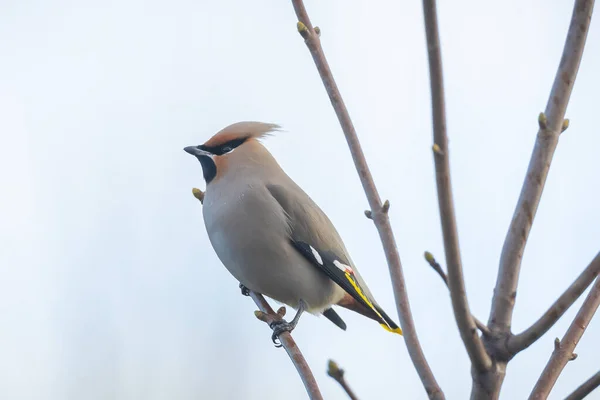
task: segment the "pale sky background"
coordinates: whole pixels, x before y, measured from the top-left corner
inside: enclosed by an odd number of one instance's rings
[[[273,348],[268,327],[254,318],[255,303],[239,294],[238,284],[216,258],[207,238],[198,201],[191,196],[191,187],[205,188],[199,163],[181,150],[185,146],[199,144],[226,125],[245,119],[279,123],[287,130],[265,142],[284,168],[332,218],[369,286],[388,313],[397,319],[387,267],[374,226],[362,215],[367,203],[335,116],[307,49],[296,31],[296,19],[290,1],[105,1],[1,1],[0,7],[0,399],[146,399],[301,400],[307,396],[284,350]],[[420,1],[306,1],[313,22],[321,27],[323,46],[352,116],[382,197],[391,201],[390,215],[403,263],[413,314],[426,356],[448,399],[466,399],[471,387],[468,359],[456,328],[447,290],[422,259],[424,249],[444,260],[433,170],[428,72]],[[493,3],[473,1],[439,2],[454,192],[467,289],[474,314],[487,321],[500,251],[535,140],[538,113],[543,110],[559,60],[572,10],[572,1],[514,0]],[[572,125],[561,138],[524,259],[513,328],[518,333],[537,318],[600,250],[598,93],[600,89],[600,21],[594,20],[567,115]],[[326,361],[333,357],[347,372],[347,378],[361,399],[426,398],[401,337],[384,332],[376,323],[340,309],[349,329],[345,333],[323,318],[304,316],[294,334],[315,374],[326,399],[346,399],[340,387],[325,374]],[[581,299],[549,333],[510,363],[501,399],[524,399],[529,393],[552,351],[554,338],[562,335],[581,303]],[[600,319],[594,319],[550,397],[559,400],[600,368]]]

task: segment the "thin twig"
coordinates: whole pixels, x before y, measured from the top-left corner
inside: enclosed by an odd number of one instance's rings
[[[455,213],[454,208],[451,181],[449,158],[448,140],[446,128],[445,106],[441,52],[435,0],[423,0],[424,17],[429,63],[433,124],[434,154],[438,200],[443,236],[447,268],[448,283],[454,314],[461,337],[474,368],[481,372],[489,369],[492,363],[480,337],[477,332],[475,322],[469,307],[464,281]]]
[[[553,156],[562,130],[565,113],[575,81],[584,48],[593,10],[594,0],[576,0],[562,56],[545,111],[539,122],[540,126],[526,176],[506,238],[501,252],[500,263],[488,324],[491,329],[509,333],[515,301],[522,258],[530,231],[540,200]]]
[[[446,274],[443,269],[434,257],[430,252],[425,252],[425,258],[428,263],[438,274],[444,282],[447,288],[448,286],[448,279]],[[474,316],[473,315],[473,319],[477,328],[481,331],[484,336],[489,336],[491,333],[488,327]]]
[[[571,285],[555,302],[533,325],[521,333],[517,335],[510,337],[508,341],[508,349],[512,354],[516,354],[524,349],[528,347],[536,341],[550,329],[589,286],[600,273],[600,251],[587,267]]]
[[[319,388],[310,368],[297,345],[289,332],[284,332],[279,335],[279,339],[295,367],[303,382],[306,390],[311,400],[322,400],[323,398],[320,392]],[[262,295],[252,291],[248,292],[261,312],[267,315],[276,318],[283,315],[279,312],[276,314]],[[271,325],[268,320],[264,320],[267,324]]]
[[[441,399],[445,398],[427,362],[418,339],[411,312],[400,259],[398,251],[387,213],[383,206],[367,163],[354,127],[341,95],[332,74],[320,43],[319,35],[313,27],[302,0],[291,0],[298,20],[298,29],[303,38],[311,54],[342,128],[371,210],[371,217],[376,227],[383,246],[389,268],[400,325],[402,329],[409,354],[428,395],[432,399]]]
[[[282,346],[286,351],[302,380],[308,395],[311,400],[323,400],[319,388],[312,372],[300,350],[289,332],[284,332],[278,336]],[[285,307],[280,308],[276,314],[264,297],[260,294],[249,290],[249,295],[260,310],[256,314],[257,317],[268,324],[278,319],[282,319],[285,314]],[[204,199],[204,192],[197,188],[193,188],[192,193],[202,204]]]
[[[447,287],[448,287],[448,279],[446,274],[443,269],[434,257],[432,253],[431,253],[427,251],[424,254],[424,258],[428,263],[441,278],[444,282]]]
[[[565,398],[565,400],[579,400],[583,399],[598,387],[600,386],[600,371],[599,371],[591,377],[585,382],[575,390],[575,391]]]
[[[342,387],[351,400],[358,400],[358,398],[349,386],[345,378],[344,370],[340,368],[334,360],[329,360],[328,365],[328,369],[327,371],[328,375],[338,382]]]
[[[562,340],[558,341],[552,354],[547,364],[535,386],[528,400],[542,400],[547,398],[555,383],[567,362],[573,359],[573,352],[594,314],[600,304],[600,278],[597,278],[588,295],[584,301],[579,311],[569,327]]]

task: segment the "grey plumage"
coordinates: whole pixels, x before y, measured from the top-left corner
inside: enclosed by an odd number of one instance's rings
[[[309,312],[317,314],[340,300],[344,294],[343,290],[312,265],[290,244],[289,239],[293,233],[325,247],[340,249],[344,246],[336,242],[337,234],[326,233],[314,225],[329,222],[314,203],[281,169],[269,152],[259,142],[253,141],[241,146],[228,155],[227,173],[217,178],[207,186],[204,202],[203,215],[210,241],[218,256],[232,275],[246,287],[295,308],[301,298],[307,303]],[[309,214],[300,224],[288,218],[289,213],[306,215],[308,210],[314,211],[314,215]],[[289,206],[287,212],[272,193],[270,188]],[[284,185],[288,187],[287,191],[283,189]]]

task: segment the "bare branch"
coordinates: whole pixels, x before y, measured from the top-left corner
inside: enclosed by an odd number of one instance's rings
[[[284,332],[278,337],[281,343],[294,365],[303,382],[310,399],[313,400],[321,400],[323,399],[318,386],[311,370],[298,347],[289,332]],[[277,319],[281,319],[285,313],[285,308],[283,307],[275,313],[263,296],[257,292],[250,291],[250,296],[254,301],[263,315],[257,315],[258,318],[270,325],[272,321],[263,317]]]
[[[425,258],[428,263],[438,274],[442,279],[448,288],[448,279],[446,274],[443,269],[430,252],[425,252]],[[477,328],[481,331],[484,336],[490,336],[490,331],[486,325],[474,316],[473,315],[473,319]]]
[[[529,398],[531,400],[542,400],[547,398],[555,383],[568,361],[573,359],[573,352],[594,314],[600,304],[600,278],[597,278],[589,293],[572,323],[569,327],[562,340],[555,343],[555,348],[547,364],[535,386]]]
[[[556,301],[534,324],[523,332],[517,335],[510,337],[508,341],[508,348],[511,353],[515,354],[530,346],[549,330],[581,295],[589,286],[600,273],[600,251],[587,267],[571,285]]]
[[[329,360],[327,374],[339,383],[345,391],[351,400],[358,400],[358,398],[351,389],[345,379],[344,373],[345,371],[338,366],[333,360]]]
[[[284,332],[279,336],[279,340],[296,368],[310,399],[313,400],[324,400],[322,396],[314,376],[296,343],[289,332]],[[281,308],[276,314],[261,294],[256,292],[250,291],[250,295],[258,307],[259,310],[263,313],[262,317],[267,316],[275,319],[282,318],[286,311],[281,312]],[[257,315],[258,318],[270,325],[271,321],[267,319],[261,318],[261,315]],[[282,307],[284,311],[286,309]]]
[[[446,130],[445,103],[444,95],[442,62],[435,0],[423,0],[423,5],[429,64],[433,120],[434,158],[438,199],[448,274],[448,283],[454,314],[460,334],[474,368],[479,371],[488,370],[491,366],[491,360],[484,347],[482,341],[477,332],[475,322],[472,316],[468,303],[463,275],[456,220],[454,209],[450,171],[448,141]]]
[[[579,400],[583,399],[598,387],[600,386],[600,371],[599,371],[591,377],[574,391],[574,392],[564,399],[566,400]]]
[[[401,262],[387,213],[384,209],[360,144],[354,127],[338,88],[336,84],[320,43],[319,35],[312,26],[302,0],[291,0],[298,19],[298,29],[303,38],[311,54],[342,128],[371,210],[370,216],[374,222],[380,237],[386,257],[392,282],[400,325],[404,333],[405,342],[410,356],[428,395],[432,399],[441,399],[445,398],[426,360],[419,342],[411,312],[407,291],[405,285]]]
[[[499,270],[488,324],[492,330],[509,332],[514,308],[522,257],[531,227],[539,204],[554,152],[557,146],[560,134],[565,126],[564,117],[581,60],[592,15],[594,0],[576,0],[562,56],[545,111],[543,121],[540,125],[527,173],[501,253]]]
[[[284,332],[278,336],[282,346],[286,351],[302,380],[308,395],[311,400],[324,400],[311,370],[297,345],[289,332]],[[252,298],[259,309],[255,314],[257,318],[270,325],[274,320],[282,319],[285,314],[285,308],[281,307],[276,314],[264,297],[260,294],[249,290],[249,296]],[[192,190],[193,195],[203,204],[204,192],[194,187]]]

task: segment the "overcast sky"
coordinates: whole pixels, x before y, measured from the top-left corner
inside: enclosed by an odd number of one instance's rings
[[[191,187],[204,187],[200,165],[181,148],[201,143],[223,127],[243,119],[279,123],[287,130],[264,142],[290,176],[302,186],[334,221],[361,273],[385,310],[397,320],[388,271],[375,228],[363,215],[367,203],[341,131],[310,56],[296,30],[296,19],[290,1],[105,1],[1,1],[0,7],[0,399],[145,399],[301,400],[307,396],[284,350],[273,348],[268,327],[254,318],[254,302],[239,294],[238,284],[217,259],[207,238],[199,202],[191,196]],[[421,257],[425,249],[444,261],[433,171],[429,86],[420,1],[306,1],[313,22],[321,28],[324,49],[353,119],[382,198],[391,200],[390,216],[399,247],[415,322],[425,354],[448,399],[466,399],[471,390],[470,366],[453,318],[447,290]],[[474,315],[487,321],[501,247],[521,187],[537,131],[537,114],[545,108],[571,15],[573,1],[515,0],[492,2],[442,1],[439,10],[454,191],[467,291]],[[600,89],[600,21],[593,22],[567,116],[572,125],[562,136],[525,254],[513,324],[516,332],[523,330],[545,310],[600,250],[598,93]],[[345,333],[325,319],[304,315],[294,335],[315,374],[326,399],[346,399],[340,387],[325,374],[327,359],[334,358],[347,372],[347,378],[361,399],[426,398],[401,337],[384,332],[376,323],[345,310],[338,311],[349,326]],[[529,393],[552,351],[554,338],[562,335],[581,303],[581,299],[549,333],[510,363],[501,399],[523,399]],[[600,316],[591,323],[576,351],[580,357],[566,367],[550,398],[559,400],[598,369]]]

